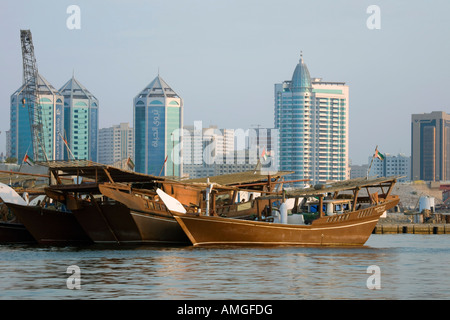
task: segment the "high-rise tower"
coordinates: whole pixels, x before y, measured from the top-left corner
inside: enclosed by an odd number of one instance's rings
[[[444,112],[436,111],[432,111],[434,112],[421,114],[413,114],[411,124],[411,179],[415,180],[438,181],[450,179],[450,115]]]
[[[279,162],[280,170],[291,170],[296,172],[290,178],[294,180],[301,179],[310,179],[310,183],[323,183],[330,180],[344,180],[348,178],[347,168],[348,164],[348,109],[349,87],[343,82],[325,82],[318,78],[312,78],[301,54],[300,60],[295,69],[291,80],[275,85],[275,126],[279,131]]]
[[[135,161],[135,171],[152,175],[173,176],[182,176],[181,147],[181,139],[183,123],[183,100],[159,75],[135,97],[133,102],[134,110],[134,129],[135,149],[134,153]]]
[[[39,99],[39,105],[42,111],[43,139],[40,143],[44,143],[44,149],[48,160],[59,160],[63,159],[64,142],[60,137],[64,130],[64,119],[63,104],[64,98],[42,75],[38,74],[37,81],[37,87]],[[11,128],[10,137],[11,157],[17,158],[19,164],[24,158],[25,154],[32,158],[33,154],[33,146],[31,138],[31,131],[29,110],[23,94],[29,84],[25,83],[16,91],[11,95],[10,122]]]
[[[64,130],[65,128],[64,136],[70,148],[70,152],[65,147],[64,158],[69,159],[75,158],[82,160],[89,160],[97,162],[98,152],[98,120],[99,100],[77,80],[73,77],[61,87],[60,91],[64,98]]]

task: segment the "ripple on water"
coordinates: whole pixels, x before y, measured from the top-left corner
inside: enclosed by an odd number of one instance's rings
[[[0,246],[0,273],[2,277],[0,292],[1,299],[227,299],[446,299],[450,299],[450,237],[446,235],[372,235],[366,245],[358,248],[278,247],[265,248],[249,247],[220,247],[204,248],[182,247],[154,247],[150,246],[113,248],[106,246],[73,247],[17,246]],[[81,270],[81,290],[69,290],[66,285],[67,278],[71,275],[66,272],[69,265],[78,265]],[[380,266],[381,290],[371,290],[367,288],[368,273],[367,268],[372,265]]]

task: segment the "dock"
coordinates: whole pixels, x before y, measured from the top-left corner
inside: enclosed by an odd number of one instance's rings
[[[378,224],[373,230],[372,234],[450,234],[450,224],[439,224],[417,223],[396,223],[398,224],[392,223],[394,224]]]

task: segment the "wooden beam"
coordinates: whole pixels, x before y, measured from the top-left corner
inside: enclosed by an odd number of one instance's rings
[[[298,202],[299,198],[297,197],[296,197],[294,202],[294,206],[292,210],[292,213],[298,213],[298,204],[299,206]]]
[[[373,200],[370,193],[369,188],[370,187],[366,187],[366,191],[368,195],[368,199],[369,198],[371,203],[373,204]]]
[[[59,170],[51,170],[51,172],[56,180],[58,184],[62,184],[62,182],[57,172]]]
[[[387,198],[390,194],[392,190],[394,185],[397,181],[397,179],[394,179],[390,185],[385,197],[386,200]]]
[[[354,189],[354,197],[352,207],[352,211],[355,211],[356,209],[356,205],[359,192],[360,188],[358,187]]]
[[[319,203],[318,207],[319,205],[318,211],[319,209],[319,218],[322,218],[324,216],[323,207],[323,199],[324,195],[322,194],[320,194],[319,197]]]
[[[115,183],[110,174],[106,168],[103,168],[103,169],[105,173],[109,179],[111,183]]]

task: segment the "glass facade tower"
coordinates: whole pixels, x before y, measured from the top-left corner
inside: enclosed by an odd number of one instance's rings
[[[306,184],[324,183],[331,180],[344,180],[348,178],[348,87],[342,82],[324,82],[319,78],[311,78],[309,71],[302,56],[295,69],[291,80],[275,85],[275,126],[279,131],[279,170],[290,170],[296,172],[288,178],[293,180],[310,179]],[[306,183],[305,182],[294,183],[297,187]]]
[[[158,176],[182,176],[181,147],[181,139],[183,123],[183,101],[171,87],[158,75],[158,76],[135,97],[133,102],[134,110],[134,129],[135,149],[134,153],[135,161],[135,171]]]
[[[73,77],[61,87],[60,91],[64,98],[64,136],[70,148],[70,153],[65,146],[64,159],[69,159],[90,160],[96,162],[98,161],[98,117],[99,103],[96,97],[91,93],[77,80]]]
[[[39,98],[39,104],[42,111],[43,137],[43,141],[46,155],[48,160],[63,160],[64,143],[60,137],[64,130],[64,118],[63,105],[64,97],[39,73],[37,82],[37,86]],[[33,159],[33,147],[31,135],[31,130],[28,106],[24,100],[23,93],[28,84],[24,84],[15,92],[11,96],[10,121],[11,128],[10,133],[10,147],[11,157],[17,158],[20,165],[26,154]]]

